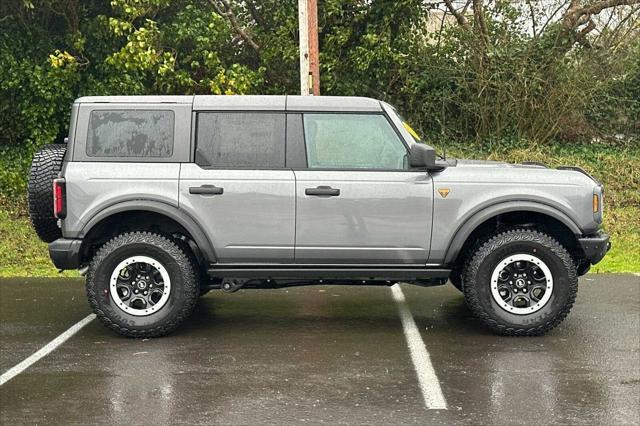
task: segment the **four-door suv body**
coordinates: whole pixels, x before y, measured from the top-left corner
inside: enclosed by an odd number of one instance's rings
[[[174,330],[192,310],[199,296],[214,287],[230,292],[243,288],[267,288],[322,283],[391,285],[399,281],[426,286],[451,282],[463,293],[474,314],[494,331],[504,334],[540,334],[556,326],[568,313],[576,297],[577,279],[608,252],[608,236],[599,230],[602,219],[603,185],[578,168],[549,169],[543,165],[437,159],[434,149],[424,144],[391,106],[374,99],[350,97],[252,96],[81,97],[73,104],[67,145],[49,145],[34,156],[29,185],[30,213],[36,232],[48,243],[52,262],[60,269],[78,269],[87,276],[87,293],[91,305],[103,323],[126,336],[159,336]]]

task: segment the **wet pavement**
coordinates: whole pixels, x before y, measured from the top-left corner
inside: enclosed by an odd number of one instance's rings
[[[434,422],[474,424],[640,424],[640,276],[626,275],[588,275],[581,279],[578,299],[571,314],[560,326],[541,338],[512,338],[493,336],[477,323],[466,308],[461,294],[450,286],[431,288],[402,286],[409,307],[426,346],[449,410],[426,410],[396,305],[389,287],[305,287],[282,290],[247,290],[232,294],[212,292],[202,298],[193,317],[173,335],[161,339],[135,340],[120,338],[94,320],[63,345],[0,387],[0,423],[127,424],[244,424],[267,423],[397,424]],[[0,374],[5,372],[89,314],[81,280],[0,279]]]

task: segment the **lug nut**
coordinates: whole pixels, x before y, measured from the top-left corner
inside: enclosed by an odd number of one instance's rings
[[[145,291],[144,290],[143,295],[147,295],[148,293],[149,292]]]

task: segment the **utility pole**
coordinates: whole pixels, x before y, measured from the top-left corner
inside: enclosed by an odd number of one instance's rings
[[[317,0],[308,0],[308,38],[310,61],[310,85],[313,96],[320,96],[320,82],[319,59],[318,23],[317,4]]]
[[[301,95],[320,95],[319,55],[318,31],[317,22],[317,0],[298,0],[299,37],[300,47],[300,79]]]
[[[299,37],[300,63],[300,94],[304,96],[309,95],[309,72],[310,68],[309,57],[308,28],[308,9],[307,0],[298,0]]]

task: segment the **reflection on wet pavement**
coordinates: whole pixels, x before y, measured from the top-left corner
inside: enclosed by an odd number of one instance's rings
[[[591,275],[582,280],[577,303],[567,321],[546,336],[537,338],[505,338],[491,335],[472,318],[459,293],[450,286],[427,289],[404,285],[403,291],[431,357],[450,410],[425,410],[396,308],[388,287],[304,287],[285,290],[243,291],[233,294],[212,293],[202,298],[192,319],[175,334],[162,339],[132,340],[115,336],[96,320],[54,352],[0,388],[0,423],[156,423],[160,424],[329,422],[334,423],[399,423],[452,422],[474,424],[533,424],[548,423],[619,424],[640,423],[640,279],[632,275]],[[0,281],[0,334],[2,349],[0,366],[2,373],[89,313],[80,280],[23,281]]]

